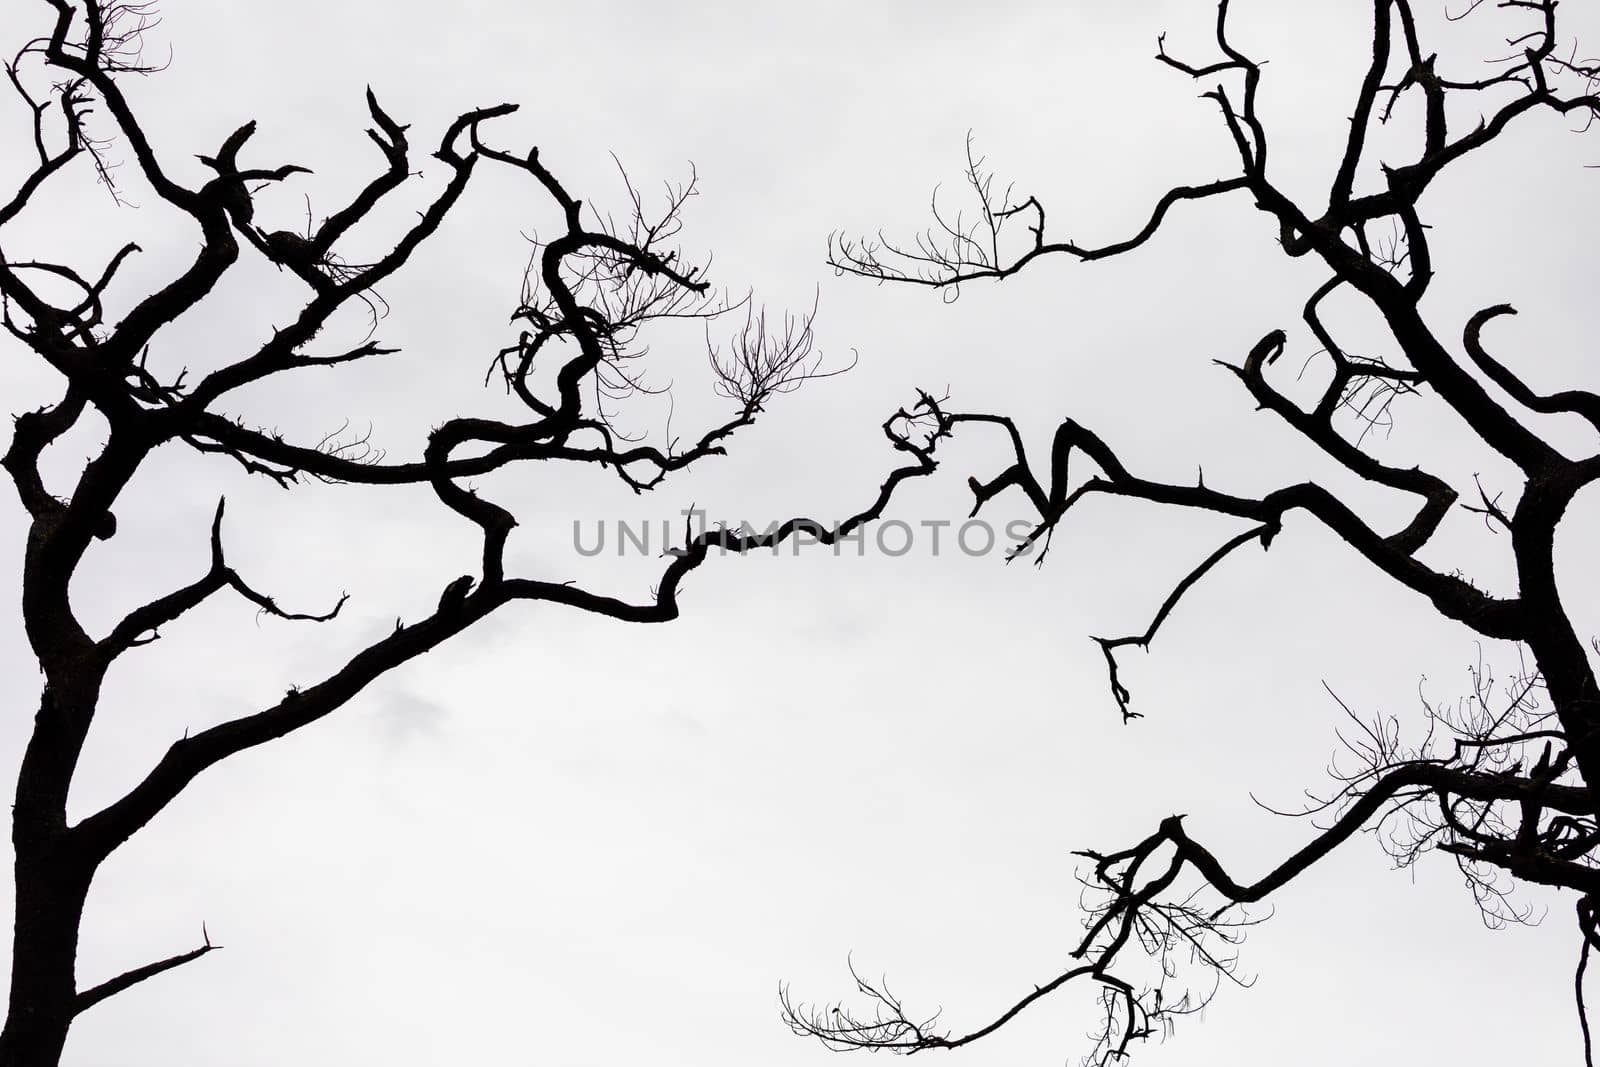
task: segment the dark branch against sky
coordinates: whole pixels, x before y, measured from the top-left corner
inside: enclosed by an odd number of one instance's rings
[[[1331,436],[1297,452],[1268,423],[1301,417],[1264,380],[1329,347],[1405,401],[1406,371],[1372,365],[1373,323],[1250,350],[1313,290],[1311,320],[1344,307],[1304,258],[1283,264],[1275,222],[1251,216],[1246,179],[1212,177],[1262,157],[1250,96],[1187,102],[1188,77],[1148,62],[1149,39],[1207,41],[1209,12],[927,8],[918,19],[845,7],[687,19],[622,4],[579,15],[481,7],[454,21],[353,6],[263,16],[247,55],[219,13],[167,11],[172,67],[128,89],[172,162],[138,140],[106,146],[103,164],[140,208],[124,212],[80,174],[82,217],[55,236],[65,259],[103,244],[113,222],[134,217],[129,240],[102,249],[103,278],[64,279],[82,316],[122,323],[131,367],[164,322],[160,306],[111,302],[174,269],[196,285],[214,268],[150,219],[166,203],[187,212],[207,182],[269,181],[252,218],[216,216],[270,263],[148,354],[165,375],[190,364],[189,396],[238,398],[237,419],[199,415],[142,477],[183,492],[117,517],[116,535],[79,581],[90,627],[142,661],[116,682],[121,712],[85,760],[70,810],[114,838],[139,821],[139,798],[171,796],[265,697],[297,708],[347,649],[270,616],[327,614],[381,648],[395,620],[444,612],[466,573],[552,575],[532,593],[627,618],[673,597],[678,560],[578,568],[567,518],[641,510],[632,489],[721,446],[724,430],[678,431],[712,407],[630,407],[661,430],[639,445],[596,431],[597,448],[638,461],[610,490],[505,478],[500,461],[528,458],[514,434],[456,460],[459,496],[406,446],[463,411],[462,444],[489,425],[486,401],[461,387],[492,361],[515,397],[527,349],[574,320],[527,259],[573,238],[572,189],[607,187],[629,217],[612,150],[648,196],[693,168],[705,194],[679,201],[717,272],[810,308],[824,234],[900,218],[975,130],[967,161],[1039,178],[1008,224],[1040,235],[1026,272],[944,308],[918,294],[827,279],[815,319],[732,354],[736,424],[743,376],[861,363],[848,379],[816,383],[750,431],[746,474],[720,461],[644,513],[715,503],[729,518],[850,515],[895,461],[882,421],[916,382],[962,401],[947,412],[1004,410],[1020,429],[985,443],[967,426],[957,475],[903,496],[916,514],[959,515],[964,474],[990,512],[1055,521],[1067,501],[1066,452],[1090,456],[1108,479],[1073,514],[1112,516],[1102,496],[1200,502],[1263,527],[1179,526],[1160,517],[1053,531],[1043,570],[989,560],[857,560],[823,551],[700,574],[674,629],[647,636],[537,608],[427,660],[227,783],[205,778],[109,867],[84,932],[85,975],[130,975],[210,928],[228,952],[175,969],[83,1016],[67,1061],[167,1062],[175,1035],[269,1063],[336,1049],[428,1062],[445,1046],[420,1017],[457,1019],[480,1056],[520,1047],[533,1010],[552,1058],[609,1063],[669,1044],[689,1056],[815,1062],[772,1024],[772,980],[825,989],[841,951],[913,974],[894,993],[974,1012],[1011,1003],[1017,976],[1056,972],[1074,926],[1070,850],[1150,833],[1265,871],[1303,827],[1260,827],[1246,794],[1281,799],[1318,775],[1338,710],[1317,680],[1369,715],[1470,693],[1471,640],[1410,594],[1481,630],[1490,658],[1522,631],[1493,530],[1495,494],[1577,438],[1585,315],[1581,198],[1585,144],[1545,121],[1536,178],[1507,158],[1429,190],[1431,260],[1408,267],[1444,320],[1473,321],[1464,349],[1482,376],[1506,389],[1518,350],[1549,354],[1512,399],[1565,416],[1548,445],[1458,380],[1478,451],[1458,426],[1411,414],[1366,444],[1379,457],[1419,455],[1438,481],[1387,461],[1359,470]],[[1435,975],[1537,973],[1515,1008],[1560,1059],[1571,1051],[1568,942],[1551,932],[1485,941],[1448,869],[1384,880],[1371,854],[1317,875],[1249,947],[1249,970],[1272,978],[1183,1035],[1193,1063],[1281,1057],[1285,1030],[1337,996],[1396,1057],[1417,1035],[1381,1016],[1372,952],[1399,953],[1417,969],[1409,1011],[1429,1012]],[[1289,15],[1238,7],[1240,55],[1265,56],[1258,99],[1285,190],[1335,172],[1331,210],[1374,215],[1392,208],[1349,177],[1342,124],[1369,57],[1362,20],[1314,7]],[[399,210],[369,234],[353,221],[403,176],[401,148],[498,99],[523,102],[519,114],[466,117],[428,163],[439,205],[473,157],[497,171],[435,236],[450,268],[443,278],[333,247],[383,248],[378,233],[430,233],[441,219]],[[245,362],[199,369],[254,337],[309,288],[312,308],[379,283],[390,313],[372,337],[337,345],[304,316]],[[192,617],[221,680],[183,672],[145,626],[223,590]],[[1303,511],[1354,542],[1408,592],[1336,563]],[[1076,1034],[1095,1020],[1049,1014],[1012,1049],[1059,1057],[1063,1022]],[[58,399],[14,359],[0,371],[19,411]],[[1271,495],[1320,450],[1336,493]],[[273,476],[294,470],[372,485],[342,502],[316,481],[284,497]],[[1485,514],[1441,524],[1448,491],[1477,475]],[[10,631],[14,704],[36,700],[20,632]],[[622,266],[620,316],[666,308]],[[601,76],[562,39],[603,40],[623,61]],[[604,282],[606,242],[652,240],[647,229],[589,229]],[[633,348],[589,355],[630,392]],[[577,371],[528,404],[541,419],[567,405]],[[1207,580],[1163,608],[1177,578],[1214,564],[1228,591]],[[1481,215],[1483,190],[1524,189],[1497,218]],[[1309,40],[1327,43],[1327,67],[1287,69]],[[492,500],[537,517],[512,541]],[[1255,407],[1270,411],[1220,427],[1201,412]],[[1576,555],[1559,557],[1573,590],[1594,576]],[[290,369],[320,384],[280,389],[262,372]],[[1137,265],[1073,266],[1140,245]],[[700,277],[663,258],[656,270],[691,290]],[[441,498],[469,524],[417,518]],[[144,602],[146,617],[118,626],[110,607]],[[154,405],[171,378],[134,378]],[[1056,432],[1063,410],[1106,414]],[[555,200],[554,211],[528,202],[528,177]],[[1350,400],[1331,384],[1305,411]],[[1497,1038],[1462,1037],[1475,1063]],[[1117,704],[1153,719],[1118,728]],[[493,146],[535,143],[538,160]],[[1396,131],[1435,135],[1404,114]],[[86,423],[73,447],[104,443]]]

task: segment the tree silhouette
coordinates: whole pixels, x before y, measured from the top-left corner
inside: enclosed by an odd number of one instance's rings
[[[771,547],[802,533],[828,544],[879,515],[900,482],[933,471],[932,449],[943,432],[936,402],[926,395],[882,424],[889,444],[904,457],[861,511],[836,525],[795,517],[760,532],[690,529],[662,566],[652,598],[634,603],[566,582],[507,573],[506,550],[517,516],[463,480],[530,463],[584,464],[639,491],[724,449],[729,437],[754,421],[773,397],[830,373],[813,347],[810,315],[787,316],[773,329],[763,312],[721,295],[673,246],[693,183],[671,187],[657,208],[629,182],[620,215],[597,212],[571,192],[536,150],[511,153],[487,140],[490,121],[517,110],[512,103],[468,111],[449,123],[431,156],[444,181],[416,207],[403,199],[418,168],[408,131],[367,92],[371,139],[384,165],[338,209],[300,231],[256,204],[259,193],[307,172],[295,164],[261,165],[247,158],[255,123],[246,121],[210,155],[197,156],[210,175],[190,184],[150,139],[121,85],[155,70],[143,51],[156,16],[149,3],[42,0],[39,36],[25,42],[5,70],[32,117],[32,145],[14,146],[31,168],[16,189],[0,194],[0,229],[25,213],[64,213],[71,203],[48,200],[58,174],[89,166],[118,202],[134,183],[183,232],[199,231],[199,252],[174,275],[144,293],[123,293],[118,270],[140,247],[124,244],[95,269],[58,261],[52,248],[25,252],[7,238],[0,253],[0,319],[9,335],[60,375],[63,392],[54,405],[19,414],[3,464],[30,519],[21,576],[24,629],[43,676],[42,696],[21,765],[13,810],[16,916],[7,1020],[0,1036],[0,1066],[35,1067],[57,1063],[74,1016],[109,997],[214,950],[208,933],[198,947],[97,982],[79,983],[75,957],[84,902],[99,866],[210,767],[327,717],[382,677],[510,604],[540,601],[639,624],[676,618],[680,583],[711,554]],[[101,705],[102,685],[119,660],[162,636],[213,595],[230,592],[278,619],[328,623],[338,618],[344,597],[321,611],[291,611],[229,563],[221,501],[197,579],[127,611],[105,634],[89,634],[70,602],[74,577],[97,541],[113,540],[130,482],[155,449],[183,445],[288,488],[306,479],[348,486],[424,486],[482,537],[477,570],[445,585],[433,610],[352,651],[337,670],[266,707],[181,737],[127,793],[72,824],[66,808],[76,765]],[[389,355],[371,333],[340,351],[310,350],[365,317],[374,328],[385,306],[376,291],[434,236],[482,166],[512,170],[560,213],[560,232],[535,244],[512,321],[516,339],[486,359],[516,413],[508,419],[448,418],[428,435],[417,460],[393,462],[358,437],[299,442],[231,416],[224,408],[235,392],[265,380]],[[665,319],[716,320],[738,314],[730,339],[707,352],[712,387],[732,411],[685,447],[651,445],[619,423],[617,401],[649,389],[639,370],[642,331]],[[255,348],[223,359],[192,381],[159,364],[165,332],[208,299],[226,274],[259,256],[305,284],[305,304]],[[40,458],[70,431],[87,424],[106,433],[75,483],[64,490],[46,485]],[[346,234],[382,207],[416,211],[378,254],[348,259]],[[117,154],[130,153],[137,172],[125,180],[117,171]]]
[[[1298,312],[1318,349],[1315,396],[1296,400],[1278,360],[1291,338],[1274,328],[1240,358],[1216,361],[1238,379],[1252,407],[1270,412],[1354,476],[1417,501],[1410,518],[1396,530],[1376,529],[1349,503],[1311,479],[1255,497],[1130,469],[1104,435],[1072,417],[1061,421],[1045,464],[1027,455],[1019,428],[1003,414],[940,412],[940,427],[1004,432],[1015,458],[995,476],[970,479],[974,515],[1001,492],[1020,489],[1038,520],[1017,551],[1044,560],[1053,532],[1086,498],[1109,495],[1232,517],[1243,527],[1180,578],[1141,634],[1100,639],[1113,699],[1125,720],[1138,717],[1117,666],[1120,649],[1148,646],[1184,594],[1245,545],[1270,546],[1290,513],[1306,513],[1384,575],[1426,599],[1437,613],[1489,638],[1519,643],[1527,658],[1508,681],[1475,670],[1473,692],[1455,706],[1426,706],[1427,741],[1407,746],[1394,719],[1354,720],[1332,787],[1301,815],[1325,817],[1308,843],[1258,878],[1238,877],[1173,815],[1128,848],[1084,852],[1085,934],[1070,952],[1073,965],[1030,989],[994,1020],[960,1034],[906,1008],[886,984],[857,975],[855,1006],[807,1004],[781,991],[786,1022],[835,1049],[927,1050],[975,1043],[1062,987],[1095,989],[1105,1011],[1085,1062],[1120,1062],[1134,1046],[1202,1006],[1223,980],[1236,980],[1236,947],[1253,918],[1248,911],[1356,834],[1373,828],[1402,865],[1433,849],[1454,857],[1491,925],[1528,918],[1506,894],[1518,882],[1573,891],[1579,936],[1578,1011],[1587,1055],[1590,1047],[1581,983],[1589,952],[1600,945],[1600,821],[1590,787],[1600,777],[1600,696],[1590,652],[1561,601],[1552,554],[1555,531],[1574,495],[1600,478],[1600,456],[1592,440],[1576,459],[1540,430],[1539,414],[1575,415],[1600,431],[1600,395],[1577,387],[1545,395],[1489,350],[1484,334],[1515,309],[1489,306],[1461,324],[1458,350],[1421,306],[1434,275],[1423,197],[1442,171],[1541,113],[1569,116],[1585,128],[1600,112],[1600,67],[1558,34],[1555,0],[1472,1],[1451,19],[1505,20],[1510,54],[1491,54],[1486,75],[1471,76],[1429,51],[1410,0],[1374,0],[1371,54],[1324,209],[1315,210],[1283,191],[1269,166],[1269,133],[1257,111],[1264,65],[1232,43],[1227,0],[1219,0],[1215,61],[1188,63],[1157,42],[1157,61],[1203,83],[1238,156],[1238,170],[1208,183],[1170,187],[1132,236],[1098,246],[1057,235],[1040,199],[1003,190],[969,145],[965,178],[971,206],[953,216],[935,200],[933,225],[912,240],[835,237],[829,260],[841,272],[954,293],[965,283],[1006,278],[1050,256],[1090,261],[1131,253],[1154,241],[1171,211],[1203,198],[1244,199],[1267,216],[1285,255],[1321,263],[1328,274]],[[1374,455],[1369,430],[1387,422],[1395,398],[1415,394],[1443,407],[1521,473],[1515,501]],[[1423,560],[1421,553],[1457,506],[1504,532],[1517,579],[1514,594],[1497,595]],[[1330,307],[1375,311],[1388,333],[1384,355],[1359,354],[1340,341]],[[1398,165],[1378,161],[1372,142],[1378,127],[1415,108],[1417,136]],[[1069,465],[1080,458],[1090,471],[1069,481]]]

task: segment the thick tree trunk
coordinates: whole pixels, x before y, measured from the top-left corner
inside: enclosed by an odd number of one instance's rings
[[[1584,783],[1592,790],[1600,786],[1600,689],[1583,645],[1567,628],[1552,627],[1552,633],[1542,633],[1529,641],[1553,706],[1566,733]]]
[[[1554,567],[1555,530],[1575,493],[1586,483],[1569,467],[1554,474],[1531,477],[1515,512],[1512,535],[1519,580],[1519,593],[1528,616],[1524,640],[1532,653],[1586,786],[1600,789],[1600,689],[1584,643],[1576,634],[1562,601]]]
[[[0,1032],[0,1067],[57,1067],[74,1014],[77,990],[75,973],[80,921],[98,860],[67,827],[66,801],[75,767],[98,696],[101,672],[91,663],[72,663],[58,672],[59,681],[46,685],[19,772],[12,814],[12,839],[15,851],[15,914],[11,981],[5,1026]]]
[[[57,1067],[73,1017],[76,992],[75,966],[80,923],[92,870],[68,856],[64,847],[53,854],[29,848],[25,854],[20,847],[15,866],[16,903],[11,984],[6,1022],[0,1034],[0,1067]]]

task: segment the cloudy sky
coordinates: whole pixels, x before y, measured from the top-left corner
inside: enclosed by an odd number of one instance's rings
[[[85,924],[79,971],[85,983],[192,946],[204,924],[225,950],[93,1008],[73,1029],[66,1062],[77,1065],[394,1063],[816,1065],[830,1058],[779,1023],[778,982],[813,1000],[848,994],[847,957],[959,1031],[981,1024],[1060,969],[1080,927],[1072,849],[1130,845],[1174,811],[1236,871],[1253,877],[1303,842],[1311,827],[1262,812],[1324,785],[1338,712],[1323,683],[1356,709],[1418,719],[1419,699],[1463,696],[1470,663],[1515,663],[1383,580],[1309,521],[1292,521],[1270,551],[1244,550],[1182,604],[1149,653],[1124,657],[1142,721],[1121,726],[1091,634],[1137,632],[1177,578],[1237,528],[1216,519],[1100,502],[1062,529],[1043,569],[944,550],[712,560],[686,582],[678,623],[637,628],[542,606],[513,609],[376,685],[331,720],[213,770],[102,869]],[[524,519],[509,560],[516,571],[645,599],[661,560],[575,553],[572,524],[672,518],[691,503],[732,521],[854,512],[895,462],[877,426],[920,387],[952,395],[952,408],[1009,412],[1040,446],[1066,414],[1097,428],[1136,469],[1255,493],[1309,475],[1347,484],[1213,366],[1282,325],[1295,367],[1315,350],[1297,310],[1321,276],[1278,252],[1267,219],[1238,197],[1186,208],[1138,255],[1090,266],[1048,260],[1001,286],[969,286],[958,300],[831,276],[823,261],[827,233],[922,226],[932,185],[957,183],[967,131],[1002,177],[1044,200],[1059,234],[1092,242],[1131,233],[1166,187],[1233,173],[1232,147],[1197,85],[1150,60],[1156,35],[1209,62],[1211,4],[1183,2],[689,4],[344,1],[242,5],[169,1],[148,44],[171,68],[127,88],[152,139],[183,178],[244,119],[259,121],[253,159],[314,169],[259,208],[286,229],[369,175],[364,86],[425,145],[463,109],[514,100],[522,112],[485,129],[499,146],[530,146],[590,204],[623,204],[612,152],[644,189],[698,170],[684,248],[714,255],[713,280],[781,307],[819,304],[819,346],[856,370],[788,396],[720,458],[639,500],[601,471],[533,469],[497,483]],[[277,487],[176,451],[156,458],[128,491],[116,539],[94,550],[75,592],[92,629],[204,568],[208,516],[226,493],[229,555],[250,580],[298,607],[353,594],[340,621],[320,628],[281,623],[221,597],[116,668],[72,800],[80,817],[127,789],[174,738],[312,682],[473,565],[474,538],[425,491]],[[1526,896],[1551,914],[1542,928],[1488,932],[1447,859],[1395,874],[1377,844],[1360,838],[1282,892],[1242,955],[1254,989],[1230,990],[1143,1063],[1571,1062],[1577,1055],[1570,900]],[[522,176],[485,169],[439,237],[385,288],[387,360],[243,393],[238,414],[313,439],[349,420],[395,459],[416,457],[428,428],[459,412],[508,413],[482,374],[510,332],[527,235],[557,219]],[[1429,193],[1438,277],[1427,310],[1448,337],[1476,308],[1511,301],[1522,315],[1495,328],[1539,388],[1586,381],[1581,340],[1595,335],[1592,193],[1600,144],[1537,118]],[[1236,4],[1236,39],[1268,65],[1261,100],[1282,183],[1320,204],[1365,57],[1365,4]],[[62,182],[54,207],[8,229],[7,246],[68,258],[137,239],[145,249],[121,278],[121,305],[190,256],[197,236],[141,190],[128,167],[133,210],[115,208],[88,180]],[[203,368],[247,349],[303,295],[259,264],[244,269],[150,352],[153,366]],[[1094,1006],[1087,988],[1039,1007],[952,1064],[1053,1064],[1077,1058]],[[1385,457],[1510,490],[1509,473],[1424,399],[1374,446]],[[997,472],[1004,443],[968,428],[943,447],[941,473],[898,496],[893,514],[911,523],[964,515],[966,475]],[[14,612],[0,621],[0,764],[10,779],[37,701],[37,677]],[[656,340],[677,433],[718,413],[692,331]],[[1589,546],[1600,507],[1581,497],[1563,531],[1563,578],[1582,633],[1600,631]],[[1506,588],[1506,546],[1463,512],[1428,557]],[[7,341],[0,376],[9,411],[45,403],[55,384]],[[0,0],[0,36],[16,43],[49,25],[43,3]],[[1498,39],[1493,15],[1435,38],[1467,64]],[[0,519],[0,554],[16,587],[24,525],[18,507]],[[1350,499],[1382,527],[1405,503],[1353,488]],[[53,456],[60,479],[100,440],[91,426]],[[3,144],[26,143],[25,111],[0,110]],[[628,418],[660,436],[667,409],[641,402]],[[9,189],[24,165],[6,151],[0,173]],[[1001,499],[991,518],[1022,516],[1021,500]]]

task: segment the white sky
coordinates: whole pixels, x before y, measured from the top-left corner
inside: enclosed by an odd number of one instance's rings
[[[333,719],[213,770],[104,868],[89,905],[79,966],[83,983],[192,946],[203,921],[225,950],[95,1007],[72,1029],[70,1064],[823,1064],[831,1054],[789,1035],[776,1016],[778,980],[817,1000],[849,993],[845,955],[960,1031],[979,1025],[1060,969],[1079,929],[1071,849],[1130,845],[1174,811],[1240,875],[1254,877],[1301,843],[1310,828],[1257,810],[1323,786],[1337,713],[1323,680],[1355,708],[1418,719],[1418,682],[1437,700],[1463,695],[1477,646],[1305,520],[1293,520],[1268,554],[1247,548],[1183,603],[1146,655],[1123,657],[1142,722],[1120,726],[1092,635],[1139,631],[1174,581],[1238,527],[1131,504],[1097,503],[1061,530],[1043,570],[957,554],[712,560],[685,583],[683,619],[665,628],[629,627],[547,607],[516,608],[376,685]],[[730,520],[855,511],[894,463],[877,425],[920,386],[952,394],[951,408],[1011,413],[1040,447],[1065,414],[1096,427],[1136,470],[1255,492],[1310,474],[1347,484],[1213,365],[1283,325],[1295,366],[1315,349],[1297,310],[1321,276],[1278,252],[1268,220],[1241,197],[1182,208],[1148,249],[1108,264],[1047,261],[1002,286],[970,286],[959,300],[832,277],[821,263],[828,231],[922,226],[931,184],[958,181],[963,136],[1048,207],[1057,233],[1091,242],[1131,233],[1166,186],[1232,173],[1231,146],[1201,87],[1149,60],[1159,30],[1176,53],[1210,61],[1210,3],[766,4],[282,2],[251,6],[169,1],[152,43],[172,69],[128,88],[155,144],[183,177],[245,118],[260,122],[248,159],[316,170],[261,204],[257,222],[298,226],[305,192],[320,212],[374,171],[361,88],[369,82],[424,155],[455,112],[507,100],[524,110],[485,131],[508,149],[531,145],[587,201],[621,205],[611,151],[643,187],[699,169],[684,245],[715,252],[714,281],[800,308],[820,285],[821,347],[861,366],[784,399],[730,451],[641,501],[597,470],[528,469],[493,485],[522,515],[513,568],[644,598],[661,561],[576,555],[571,522],[676,514],[691,502]],[[83,568],[76,603],[96,626],[203,569],[209,512],[227,493],[229,555],[250,580],[298,607],[354,594],[339,622],[320,628],[256,620],[247,604],[220,598],[117,667],[73,797],[77,816],[118,795],[178,736],[312,681],[473,565],[471,534],[424,491],[277,489],[215,461],[174,453],[151,463],[119,508],[120,533]],[[1571,900],[1554,897],[1543,928],[1488,933],[1446,858],[1397,875],[1374,843],[1358,839],[1282,893],[1242,956],[1256,988],[1232,990],[1140,1063],[1573,1062]],[[238,413],[313,438],[349,418],[398,459],[417,456],[427,428],[461,411],[508,412],[481,375],[509,332],[527,233],[555,217],[527,183],[484,167],[450,224],[383,293],[394,309],[378,334],[403,354],[249,392]],[[1476,308],[1509,300],[1522,314],[1493,326],[1496,349],[1541,387],[1593,381],[1578,340],[1594,336],[1592,192],[1600,146],[1540,117],[1429,192],[1438,278],[1427,308],[1446,337]],[[1236,39],[1268,65],[1262,99],[1281,181],[1320,204],[1364,59],[1366,4],[1236,4]],[[145,245],[119,284],[124,301],[190,254],[197,237],[129,182],[140,211],[116,211],[88,182],[58,186],[58,209],[7,229],[7,254]],[[251,344],[302,295],[270,271],[251,267],[151,351],[152,364],[202,368]],[[1084,986],[950,1060],[972,1065],[1075,1062],[1093,990]],[[1426,400],[1409,405],[1381,454],[1510,490],[1507,473]],[[901,519],[959,518],[970,504],[964,477],[997,472],[1003,443],[973,428],[942,447],[942,473],[896,498]],[[0,623],[0,765],[12,774],[37,700],[37,679],[14,612]],[[692,332],[658,339],[679,431],[716,413]],[[1580,499],[1563,533],[1566,594],[1584,634],[1598,629],[1587,546],[1600,518],[1593,495]],[[1464,512],[1428,557],[1506,587],[1506,548]],[[56,387],[7,341],[0,376],[9,411],[45,403]],[[47,26],[42,3],[0,0],[0,37],[14,42]],[[0,521],[0,554],[15,589],[24,524],[15,506]],[[1350,498],[1382,526],[1408,504],[1362,489]],[[23,143],[25,112],[0,109],[2,143]],[[26,161],[5,154],[0,184],[12,187]],[[664,408],[639,406],[639,426],[660,430]],[[1001,499],[988,517],[1022,515],[1020,499]],[[57,482],[82,459],[56,452]]]

